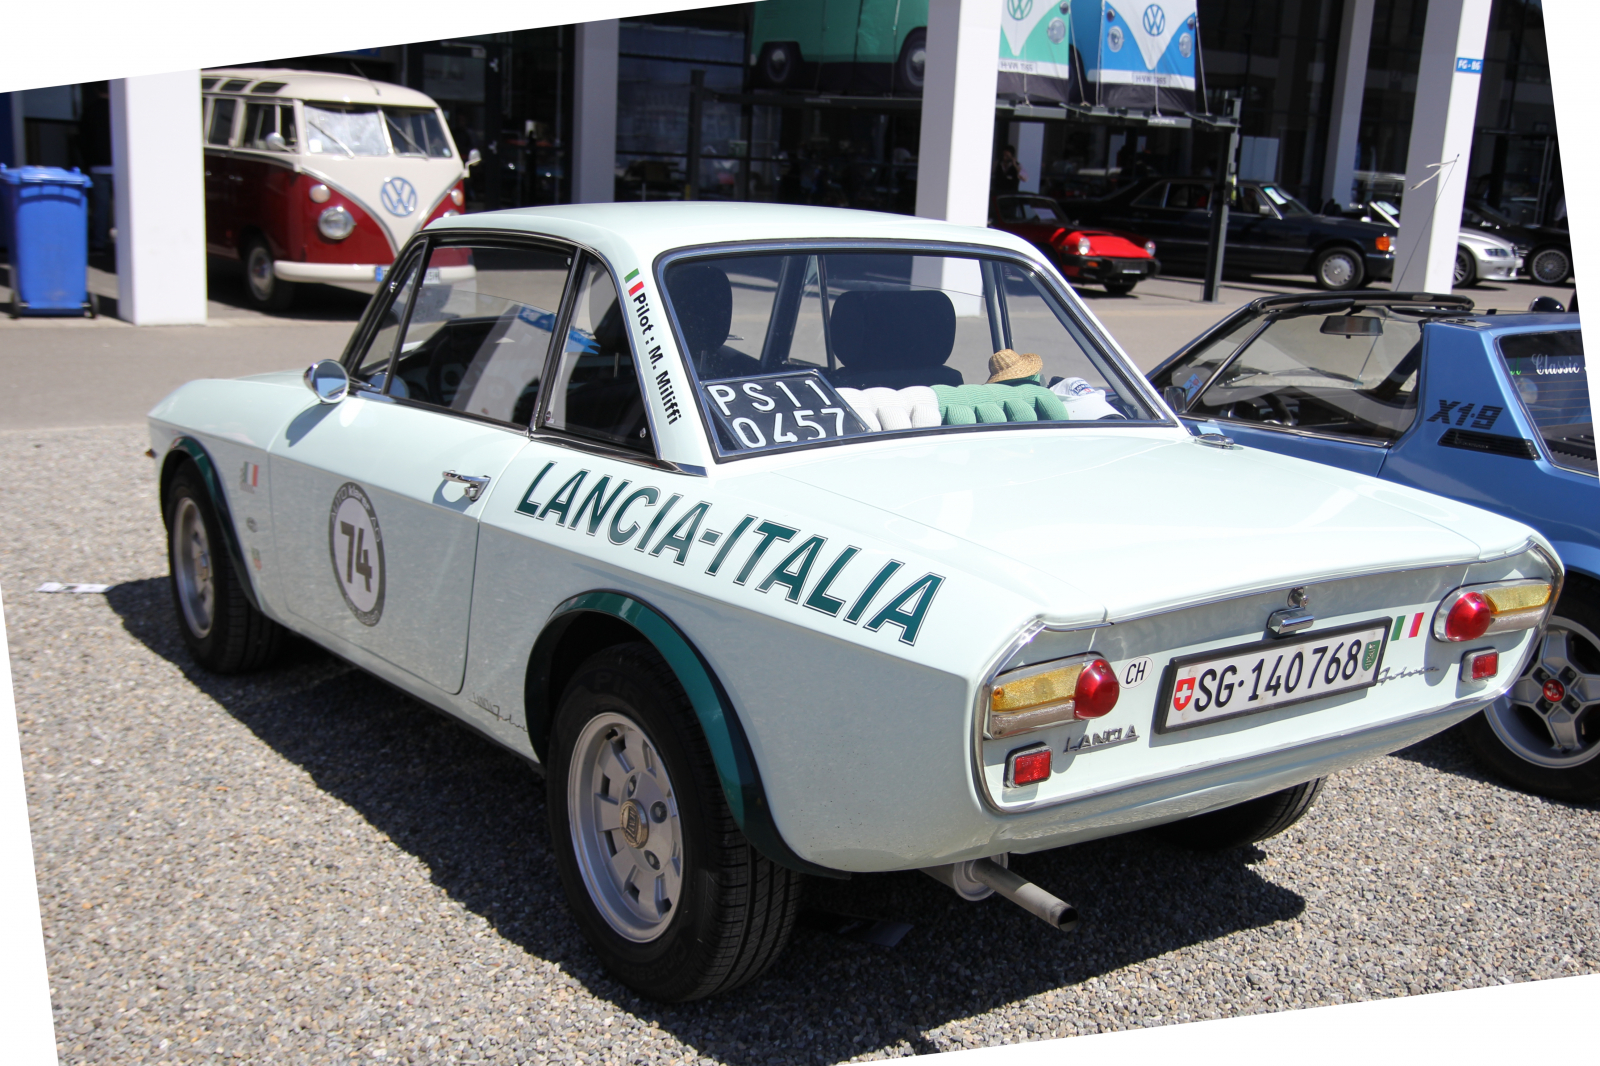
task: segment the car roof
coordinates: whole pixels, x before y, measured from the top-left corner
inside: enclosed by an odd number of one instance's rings
[[[611,259],[614,266],[641,265],[670,250],[708,245],[775,243],[790,241],[893,241],[967,244],[1006,249],[1036,261],[1038,255],[1028,242],[999,230],[897,214],[838,208],[723,201],[659,201],[529,207],[454,216],[434,221],[426,231],[479,230],[550,235],[590,247]]]
[[[217,78],[219,83],[204,91],[212,93],[222,92],[220,86],[231,80],[246,80],[249,84],[233,92],[242,95],[268,94],[286,100],[295,99],[359,104],[433,108],[437,106],[430,97],[414,89],[351,75],[279,68],[214,68],[201,71],[203,79]]]

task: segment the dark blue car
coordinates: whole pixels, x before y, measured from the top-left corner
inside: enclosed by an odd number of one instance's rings
[[[1231,314],[1157,367],[1149,376],[1194,432],[1223,434],[1239,444],[1315,460],[1480,506],[1532,525],[1553,544],[1567,567],[1567,577],[1540,649],[1508,696],[1464,725],[1469,742],[1492,770],[1524,789],[1571,801],[1600,800],[1600,483],[1578,314],[1474,314],[1471,301],[1455,296],[1372,292],[1341,297],[1292,295],[1261,298]]]

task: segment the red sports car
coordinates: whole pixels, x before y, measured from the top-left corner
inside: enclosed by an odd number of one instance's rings
[[[1129,232],[1079,225],[1070,219],[1057,200],[1032,193],[996,196],[990,226],[1022,237],[1048,254],[1066,278],[1075,285],[1099,282],[1110,294],[1121,295],[1130,292],[1141,278],[1156,276],[1160,269],[1154,242]]]

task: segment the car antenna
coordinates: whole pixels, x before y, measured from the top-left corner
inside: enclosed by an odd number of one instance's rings
[[[373,90],[375,94],[381,96],[381,91],[378,86],[359,66],[354,60],[347,58],[347,62],[355,72],[359,76],[364,79]]]

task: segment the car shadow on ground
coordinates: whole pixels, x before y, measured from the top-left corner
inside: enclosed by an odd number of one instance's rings
[[[1465,739],[1463,726],[1458,725],[1394,753],[1394,757],[1403,759],[1465,779],[1490,785],[1503,791],[1515,794],[1527,795],[1537,801],[1578,810],[1589,811],[1600,809],[1600,803],[1580,803],[1525,793],[1516,786],[1498,777],[1486,768]]]
[[[1264,879],[1251,867],[1267,854],[1255,846],[1217,855],[1193,855],[1137,834],[1014,859],[1015,869],[1078,906],[1083,922],[1076,934],[1061,935],[998,897],[972,905],[918,872],[858,877],[848,881],[812,879],[806,887],[808,909],[909,922],[913,929],[893,948],[876,947],[802,924],[781,963],[754,984],[713,1000],[668,1007],[645,1001],[605,975],[566,912],[549,843],[541,782],[529,763],[312,645],[295,639],[279,666],[245,677],[216,677],[198,669],[178,638],[166,579],[149,579],[115,586],[106,597],[129,633],[182,670],[191,682],[275,751],[429,867],[433,882],[526,952],[559,965],[599,997],[671,1033],[703,1055],[734,1063],[837,1061],[906,1041],[918,1052],[937,1050],[924,1034],[933,1028],[1229,933],[1295,918],[1305,909],[1302,897]],[[747,1038],[755,1021],[762,1040],[749,1046],[718,1035],[735,1028]],[[884,816],[894,818],[893,797],[886,797]]]

